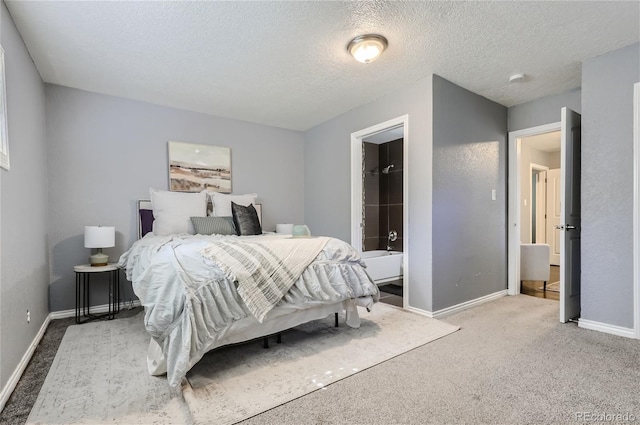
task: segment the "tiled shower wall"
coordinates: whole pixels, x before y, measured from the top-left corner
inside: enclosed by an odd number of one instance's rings
[[[386,250],[388,233],[392,230],[398,231],[398,239],[390,244],[394,251],[402,251],[403,245],[403,139],[400,139],[381,144],[363,142],[364,164],[364,238],[363,245],[365,251],[380,249]],[[388,174],[382,173],[383,169],[389,165],[393,165]]]

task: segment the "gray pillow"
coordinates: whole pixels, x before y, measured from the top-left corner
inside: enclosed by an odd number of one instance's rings
[[[262,230],[255,207],[253,205],[243,206],[232,202],[232,213],[237,235],[241,236],[252,235],[258,235],[262,234]]]
[[[222,235],[236,235],[236,230],[234,226],[232,217],[190,217],[191,220],[195,229],[196,234],[205,235],[211,235],[215,234]]]

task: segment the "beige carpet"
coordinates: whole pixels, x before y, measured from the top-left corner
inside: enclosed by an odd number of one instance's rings
[[[27,424],[158,424],[207,423],[224,424],[235,423],[312,392],[353,374],[456,331],[458,327],[378,303],[370,314],[361,309],[362,326],[357,330],[343,324],[338,328],[333,328],[333,317],[307,324],[283,333],[283,344],[273,344],[269,350],[262,349],[259,341],[223,348],[207,354],[190,372],[182,394],[170,394],[165,378],[147,376],[145,362],[147,338],[142,325],[142,317],[87,324],[69,327],[28,420]]]

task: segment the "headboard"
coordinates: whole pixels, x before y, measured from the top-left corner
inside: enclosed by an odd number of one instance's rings
[[[152,209],[152,205],[150,200],[138,200],[138,239],[142,238],[143,236],[152,231],[154,218]],[[262,224],[262,213],[261,204],[254,204],[260,223]],[[211,202],[208,203],[207,211],[212,211],[213,209]]]

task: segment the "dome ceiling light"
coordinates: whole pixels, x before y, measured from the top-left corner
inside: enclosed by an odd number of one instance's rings
[[[388,42],[386,38],[380,35],[374,34],[368,34],[355,37],[348,45],[347,49],[354,58],[360,62],[365,63],[369,63],[377,59],[380,55],[388,46]]]

